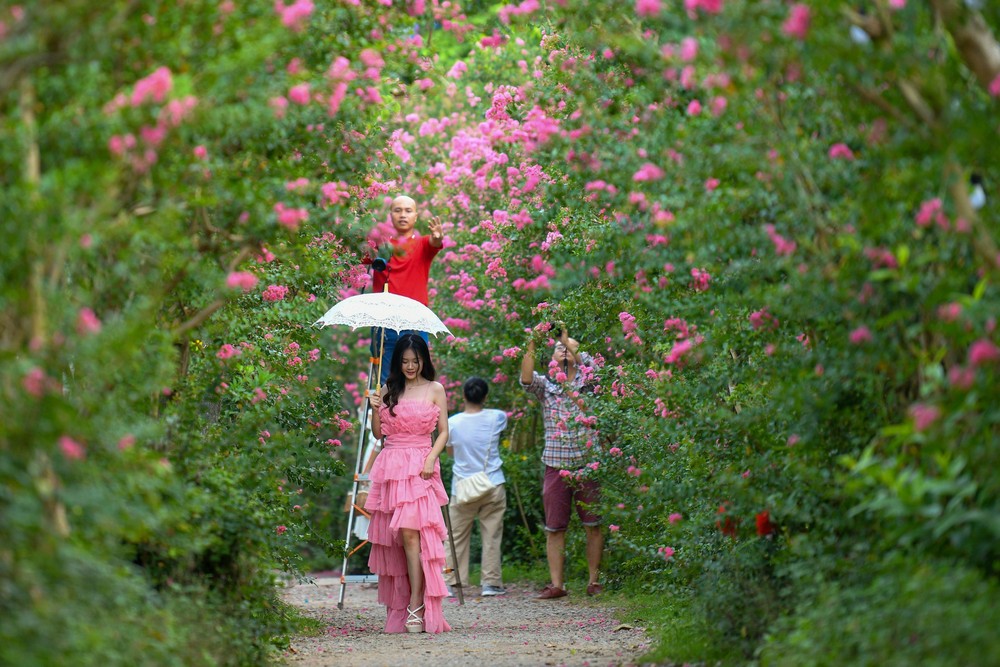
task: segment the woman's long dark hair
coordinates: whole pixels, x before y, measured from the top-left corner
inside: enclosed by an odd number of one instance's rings
[[[422,363],[420,376],[429,381],[434,381],[436,374],[431,359],[428,346],[421,336],[414,334],[405,334],[398,339],[390,362],[390,370],[385,385],[387,389],[384,402],[390,413],[395,416],[394,408],[405,389],[405,377],[401,371],[403,353],[412,349]]]

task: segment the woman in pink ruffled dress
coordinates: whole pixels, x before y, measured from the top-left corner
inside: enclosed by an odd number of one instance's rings
[[[378,600],[387,607],[386,633],[417,632],[440,633],[451,629],[443,617],[442,601],[448,595],[443,576],[445,564],[444,541],[448,538],[441,507],[449,502],[440,477],[439,456],[448,441],[447,403],[444,387],[437,382],[426,342],[420,336],[409,334],[399,338],[391,359],[389,375],[380,393],[370,398],[373,409],[372,430],[376,438],[385,438],[383,448],[376,458],[369,475],[372,484],[364,507],[371,515],[368,538],[371,543],[370,570],[379,575]],[[435,427],[438,436],[431,442]]]

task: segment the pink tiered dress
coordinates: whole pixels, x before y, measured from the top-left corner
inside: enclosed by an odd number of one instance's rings
[[[425,632],[440,633],[451,629],[443,617],[442,602],[447,595],[443,572],[445,562],[444,541],[448,538],[441,507],[449,502],[440,477],[440,464],[436,462],[433,476],[425,481],[420,475],[432,444],[431,435],[438,422],[439,406],[425,400],[401,399],[394,408],[395,416],[383,404],[379,413],[382,433],[385,437],[384,448],[378,455],[370,472],[371,487],[365,508],[371,515],[368,538],[372,546],[369,559],[370,570],[379,576],[378,601],[387,607],[386,633],[406,633],[407,608],[410,598],[410,587],[400,528],[419,530],[424,581],[423,615]]]

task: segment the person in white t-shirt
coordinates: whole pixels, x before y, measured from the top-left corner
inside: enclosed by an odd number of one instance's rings
[[[481,571],[482,596],[504,595],[506,591],[502,584],[501,559],[501,545],[506,504],[505,479],[499,454],[499,438],[507,423],[507,415],[503,411],[483,407],[490,387],[482,378],[472,377],[463,384],[464,411],[449,417],[449,440],[446,451],[453,459],[452,497],[449,506],[451,525],[460,578],[463,586],[468,586],[469,554],[473,521],[478,517],[482,542]],[[457,503],[454,496],[457,479],[471,476],[484,470],[495,487],[479,499],[466,503]],[[448,550],[448,572],[445,578],[450,590],[456,584],[454,563]]]

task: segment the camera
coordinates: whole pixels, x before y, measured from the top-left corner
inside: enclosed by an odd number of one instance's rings
[[[372,260],[371,265],[372,269],[377,272],[381,272],[386,270],[388,264],[387,260],[381,257],[377,257]]]

